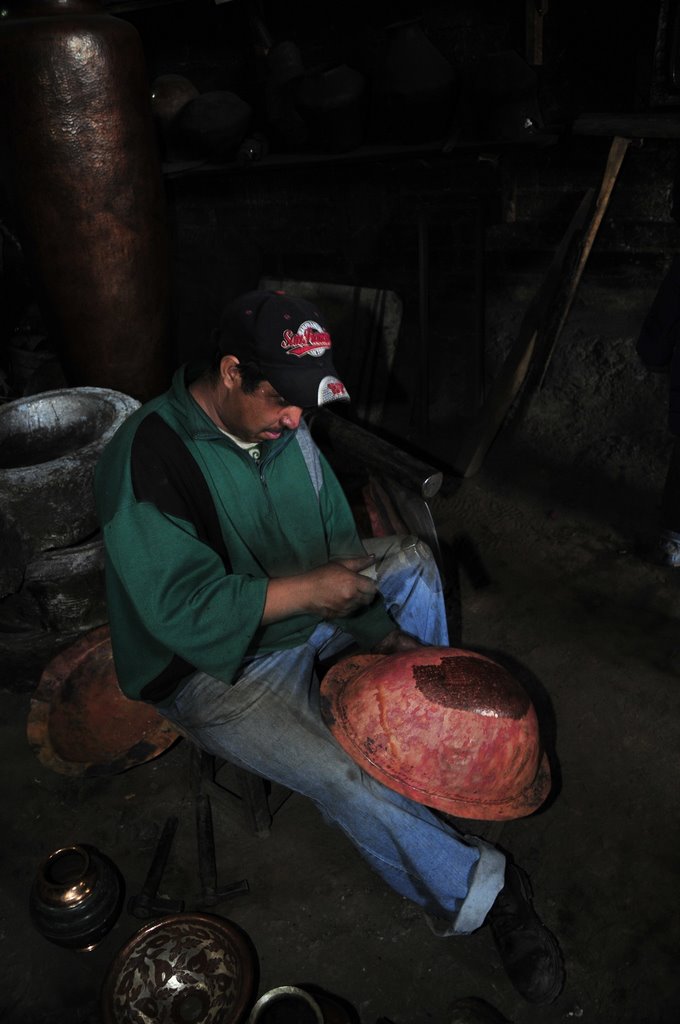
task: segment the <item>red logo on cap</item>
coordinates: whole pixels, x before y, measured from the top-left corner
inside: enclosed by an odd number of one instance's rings
[[[281,347],[287,350],[287,354],[291,354],[300,357],[306,355],[317,357],[323,355],[325,351],[331,347],[331,336],[314,321],[305,321],[295,333],[289,329],[284,331]]]

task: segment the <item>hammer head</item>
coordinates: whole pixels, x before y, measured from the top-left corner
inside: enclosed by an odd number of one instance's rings
[[[133,916],[139,919],[148,919],[183,912],[185,904],[183,900],[174,900],[167,897],[156,895],[152,897],[143,892],[130,898],[128,905],[128,912]]]

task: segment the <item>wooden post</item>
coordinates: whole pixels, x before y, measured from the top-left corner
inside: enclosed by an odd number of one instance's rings
[[[549,0],[526,0],[526,15],[525,19],[526,39],[526,53],[528,63],[535,66],[543,65],[543,37],[544,17],[547,12]]]

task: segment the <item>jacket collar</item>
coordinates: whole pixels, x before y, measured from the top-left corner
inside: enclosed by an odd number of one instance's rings
[[[193,440],[218,440],[243,454],[243,450],[236,445],[218,428],[192,397],[188,389],[190,384],[200,376],[208,367],[208,362],[185,363],[174,372],[169,392],[170,400],[177,415],[182,421],[187,431]],[[288,444],[296,432],[292,430],[285,432],[278,440],[261,442],[268,454],[273,454]]]

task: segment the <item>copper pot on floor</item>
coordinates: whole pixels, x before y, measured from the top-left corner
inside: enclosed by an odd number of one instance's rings
[[[33,923],[44,938],[60,946],[83,952],[93,950],[114,925],[120,913],[124,897],[124,882],[114,863],[94,847],[84,844],[75,844],[53,851],[39,867],[30,892],[29,909]]]

